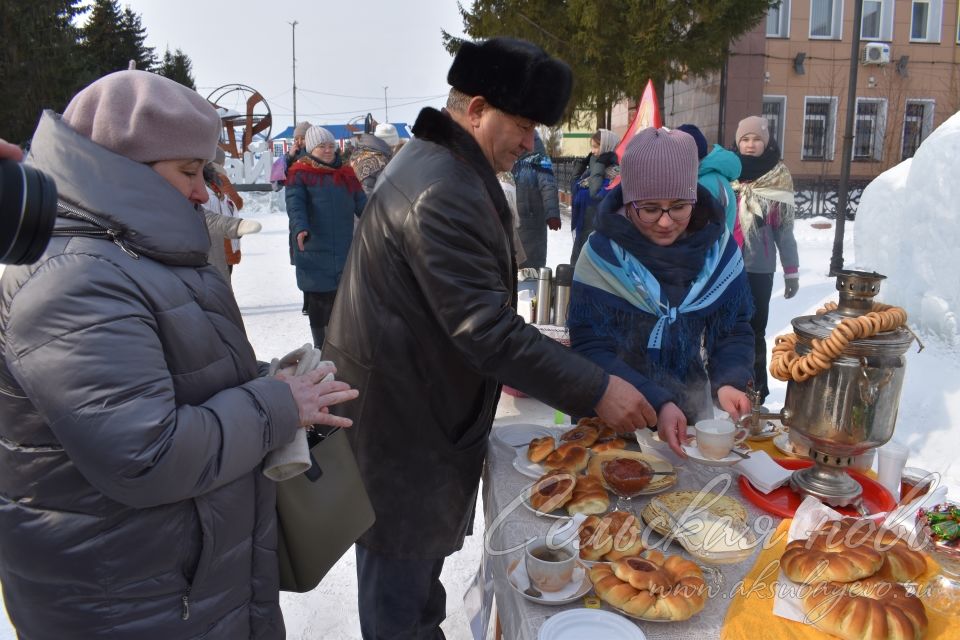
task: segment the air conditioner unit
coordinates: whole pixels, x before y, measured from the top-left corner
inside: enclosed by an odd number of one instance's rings
[[[890,48],[889,44],[884,43],[870,42],[864,46],[862,61],[863,65],[874,64],[886,64],[890,62],[891,58]]]

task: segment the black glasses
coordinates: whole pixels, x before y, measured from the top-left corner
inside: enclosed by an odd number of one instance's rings
[[[667,214],[672,221],[677,222],[684,222],[690,218],[694,204],[690,202],[680,202],[671,204],[667,209],[654,204],[645,204],[639,205],[635,202],[630,202],[629,206],[641,222],[649,224],[657,223],[663,214]]]

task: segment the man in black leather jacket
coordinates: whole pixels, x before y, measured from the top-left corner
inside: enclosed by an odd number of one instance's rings
[[[364,638],[443,638],[439,625],[445,617],[445,594],[439,578],[444,558],[459,549],[471,527],[486,447],[501,388],[506,383],[572,415],[596,414],[622,432],[655,424],[656,414],[638,390],[528,326],[515,312],[517,266],[512,245],[511,215],[495,172],[509,170],[519,156],[532,150],[535,123],[557,123],[571,94],[572,74],[567,66],[526,41],[497,37],[481,44],[463,43],[447,76],[452,88],[445,112],[425,108],[413,128],[415,136],[385,168],[362,216],[342,280],[322,353],[338,365],[338,377],[361,391],[360,400],[343,409],[357,425],[348,433],[376,513],[377,523],[357,541],[360,622]]]

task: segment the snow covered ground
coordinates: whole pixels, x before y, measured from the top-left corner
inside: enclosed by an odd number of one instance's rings
[[[271,210],[269,194],[251,195],[242,213],[263,223],[263,231],[242,241],[243,262],[234,271],[233,284],[245,320],[249,337],[260,359],[269,360],[311,340],[307,318],[300,313],[302,301],[288,257],[286,214]],[[960,470],[953,462],[960,426],[960,350],[949,340],[922,332],[926,348],[922,353],[910,349],[895,438],[911,448],[909,465],[943,472],[954,496],[960,494]],[[282,594],[281,600],[287,622],[288,638],[295,640],[335,639],[350,640],[360,638],[357,614],[355,562],[350,552],[333,569],[319,587],[309,594]],[[827,276],[834,229],[818,229],[813,223],[830,223],[825,219],[797,221],[796,234],[800,250],[800,291],[794,299],[784,301],[781,274],[776,276],[768,333],[769,337],[788,331],[792,317],[813,313],[823,302],[836,299],[833,279]],[[481,535],[469,537],[465,549],[447,561],[441,578],[447,590],[449,617],[442,627],[450,640],[471,639],[462,605],[462,596],[479,564]],[[570,251],[569,218],[565,218],[563,231],[548,233],[548,267],[567,261]],[[847,265],[854,263],[853,240],[857,224],[848,223],[844,254]],[[786,384],[773,380],[769,407],[781,407]],[[0,640],[12,640],[15,636],[5,619],[0,615]]]

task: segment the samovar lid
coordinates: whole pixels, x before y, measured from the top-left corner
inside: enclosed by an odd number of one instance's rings
[[[836,326],[845,318],[862,316],[872,309],[873,299],[879,292],[881,280],[886,277],[878,273],[848,270],[834,272],[837,278],[836,287],[840,293],[838,307],[823,314],[797,317],[792,320],[794,330],[803,342],[809,343],[813,338],[822,339],[828,337]],[[844,351],[844,355],[858,356],[863,355],[900,355],[906,352],[913,340],[913,334],[902,327],[888,332],[883,332],[869,338],[852,341]]]

